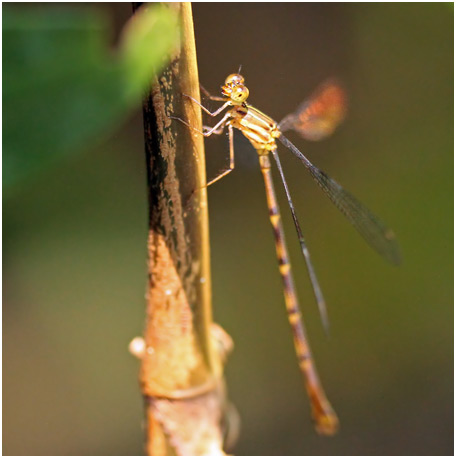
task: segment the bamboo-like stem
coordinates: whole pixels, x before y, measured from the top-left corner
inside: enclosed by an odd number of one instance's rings
[[[204,150],[203,137],[170,117],[175,116],[185,119],[192,126],[201,129],[201,110],[181,95],[186,94],[200,100],[192,16],[190,3],[174,3],[167,6],[177,10],[181,20],[181,47],[172,58],[171,62],[153,82],[151,92],[144,102],[144,121],[149,200],[148,274],[147,311],[144,340],[145,346],[140,375],[140,382],[146,405],[146,447],[148,455],[201,455],[222,453],[222,436],[221,425],[224,403],[221,359],[211,336],[212,321],[208,223]]]

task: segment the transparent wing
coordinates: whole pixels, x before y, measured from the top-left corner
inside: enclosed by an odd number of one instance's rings
[[[283,132],[292,129],[296,131],[303,137],[308,140],[316,141],[324,138],[333,133],[337,126],[341,123],[345,116],[347,107],[347,100],[345,92],[336,80],[332,79],[322,84],[312,95],[309,99],[302,103],[295,112],[285,117],[279,124],[279,130]]]
[[[274,158],[285,190],[289,206],[295,226],[301,248],[307,267],[310,279],[319,310],[321,319],[326,333],[329,335],[329,322],[327,309],[325,300],[322,292],[313,266],[308,248],[303,235],[302,231],[294,206],[288,186],[276,148],[272,152]]]
[[[285,137],[282,134],[279,138],[281,142],[295,154],[304,164],[315,180],[333,203],[346,217],[371,247],[392,264],[398,265],[401,260],[398,243],[397,243],[394,232],[390,229],[377,217],[370,212],[367,208],[335,181],[328,176],[327,174],[316,167]]]

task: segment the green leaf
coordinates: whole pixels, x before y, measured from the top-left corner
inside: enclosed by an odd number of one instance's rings
[[[35,173],[47,168],[60,157],[79,151],[105,136],[127,116],[129,110],[140,104],[141,97],[152,77],[168,60],[171,52],[178,44],[179,30],[176,13],[163,7],[144,8],[133,17],[125,29],[117,53],[110,50],[107,39],[109,28],[104,17],[92,11],[55,9],[20,11],[7,7],[3,11],[3,113],[4,117],[3,134],[3,185],[7,187],[17,185]]]

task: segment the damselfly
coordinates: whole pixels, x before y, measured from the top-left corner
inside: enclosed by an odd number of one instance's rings
[[[391,263],[396,264],[400,262],[399,250],[393,231],[388,228],[362,204],[325,173],[316,167],[282,134],[285,130],[293,129],[307,140],[319,140],[331,134],[344,117],[346,109],[345,93],[335,81],[329,81],[322,86],[292,114],[288,115],[279,123],[247,103],[249,91],[245,85],[243,76],[239,74],[231,74],[226,79],[222,89],[222,97],[211,96],[207,91],[202,89],[210,99],[225,103],[213,113],[191,97],[187,96],[211,116],[216,116],[227,110],[221,120],[212,128],[205,127],[202,134],[207,137],[214,134],[220,134],[228,127],[230,163],[230,167],[206,184],[212,184],[233,170],[234,164],[233,128],[239,129],[248,139],[258,153],[261,170],[264,178],[269,215],[273,230],[280,273],[282,277],[285,299],[289,322],[293,333],[295,349],[311,403],[313,417],[318,433],[333,435],[338,429],[338,419],[325,394],[314,363],[298,302],[271,172],[270,152],[275,160],[287,198],[323,324],[328,329],[328,320],[325,302],[295,210],[277,151],[277,139],[301,160],[314,179],[333,203],[347,218],[371,247]]]

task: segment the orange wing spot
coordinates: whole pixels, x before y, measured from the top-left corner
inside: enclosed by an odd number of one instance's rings
[[[315,141],[326,137],[333,133],[337,126],[341,123],[345,116],[347,109],[347,100],[345,92],[336,81],[330,80],[320,86],[312,96],[300,106],[296,112],[283,120],[280,126],[282,130],[293,129],[300,133],[304,138]]]

